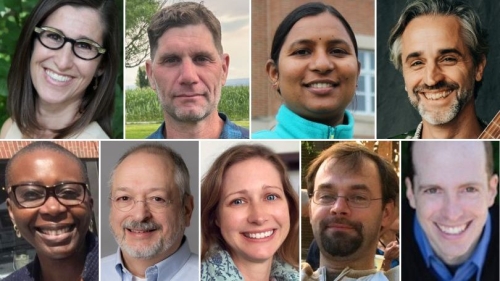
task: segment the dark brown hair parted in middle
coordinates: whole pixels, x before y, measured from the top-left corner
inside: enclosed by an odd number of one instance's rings
[[[228,247],[222,236],[220,228],[216,225],[217,209],[221,198],[223,178],[226,172],[229,168],[237,163],[254,158],[260,158],[270,162],[276,169],[280,175],[281,180],[289,208],[290,220],[290,230],[285,240],[278,250],[276,254],[280,259],[297,268],[298,268],[299,252],[298,234],[299,226],[299,209],[298,196],[295,191],[289,180],[287,170],[283,162],[273,151],[266,147],[261,145],[250,145],[246,144],[232,147],[227,150],[216,159],[202,180],[201,189],[201,230],[202,240],[201,257],[202,261],[208,258],[211,250],[214,246],[218,246],[224,250],[229,251]]]

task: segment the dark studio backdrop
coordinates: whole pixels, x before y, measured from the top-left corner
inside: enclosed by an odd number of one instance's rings
[[[421,119],[418,113],[410,104],[407,93],[404,89],[404,82],[402,73],[396,70],[389,59],[388,37],[392,28],[396,23],[407,1],[385,0],[377,0],[377,138],[387,138],[415,129]],[[483,84],[479,91],[476,101],[476,112],[479,117],[488,123],[500,109],[500,27],[498,18],[500,14],[500,2],[496,0],[477,0],[468,2],[478,13],[484,28],[488,30],[489,52],[483,78]]]

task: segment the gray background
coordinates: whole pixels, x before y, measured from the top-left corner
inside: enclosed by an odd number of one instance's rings
[[[101,141],[101,174],[101,221],[100,236],[101,258],[116,253],[118,246],[110,230],[109,221],[110,206],[108,197],[110,192],[108,183],[111,172],[119,159],[130,147],[146,142],[147,141]],[[186,229],[185,234],[187,237],[191,251],[195,253],[199,253],[199,180],[198,157],[198,141],[162,141],[162,143],[170,147],[182,156],[186,164],[190,174],[190,184],[191,192],[194,198],[194,208],[190,226]]]
[[[406,5],[406,1],[386,0],[378,0],[377,5],[377,138],[387,138],[415,129],[421,118],[417,111],[410,105],[404,86],[404,82],[402,74],[394,68],[389,59],[388,39],[390,31],[397,21],[401,12]],[[489,33],[489,52],[483,78],[483,83],[476,100],[476,111],[479,117],[488,123],[500,109],[500,87],[499,83],[500,77],[500,31],[498,17],[500,13],[500,2],[496,0],[479,0],[477,1],[469,1],[470,5],[478,12],[483,26]]]

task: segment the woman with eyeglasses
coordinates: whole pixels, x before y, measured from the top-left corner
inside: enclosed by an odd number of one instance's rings
[[[227,150],[216,159],[202,181],[201,190],[201,226],[202,232],[201,281],[224,280],[240,281],[263,280],[267,281],[286,280],[299,280],[298,265],[299,260],[298,237],[299,210],[298,197],[289,180],[287,171],[281,159],[267,147],[260,145],[237,145]]]
[[[84,163],[76,156],[66,149],[52,142],[33,142],[18,152],[8,161],[5,172],[8,210],[17,238],[23,238],[34,247],[36,254],[33,261],[9,275],[5,280],[28,281],[32,280],[69,281],[98,281],[98,268],[99,250],[97,237],[90,231],[91,225],[93,200],[88,185],[88,177]]]
[[[49,139],[54,138],[104,139],[111,137],[111,119],[113,111],[115,87],[118,70],[118,31],[114,1],[108,0],[41,0],[27,19],[22,30],[12,62],[8,77],[8,93],[7,108],[11,117],[3,124],[0,134],[0,138],[18,139],[23,138]]]

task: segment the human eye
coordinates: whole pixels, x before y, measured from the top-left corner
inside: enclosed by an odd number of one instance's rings
[[[48,39],[55,42],[61,42],[63,40],[63,36],[61,34],[51,31],[44,31],[43,36]]]
[[[266,196],[266,200],[269,201],[274,201],[279,199],[280,197],[276,194],[270,194]]]
[[[75,47],[82,50],[89,51],[93,50],[94,46],[91,43],[83,41],[78,41],[75,43]]]
[[[170,65],[179,63],[181,61],[179,57],[177,56],[173,56],[174,55],[170,56],[166,56],[160,60],[161,65],[162,64],[165,64]]]
[[[45,197],[45,193],[44,190],[45,188],[34,186],[21,186],[17,188],[16,192],[16,196],[18,200],[22,202],[29,201],[33,201],[38,200]]]
[[[238,199],[234,199],[230,201],[230,205],[237,206],[244,204],[246,202],[241,198],[236,198]]]
[[[364,194],[353,194],[348,197],[348,199],[353,203],[364,203],[368,201],[369,199],[368,195]]]
[[[438,194],[440,190],[436,187],[431,187],[426,189],[422,192],[425,194]]]
[[[423,64],[424,63],[420,60],[415,60],[410,63],[410,67],[415,68],[421,67]]]
[[[305,56],[311,54],[311,51],[309,49],[303,48],[302,49],[298,49],[293,51],[292,54],[292,55],[301,56]]]
[[[337,56],[341,55],[345,55],[349,53],[344,49],[342,48],[332,48],[330,51],[331,54],[333,55],[337,55]]]
[[[80,197],[82,193],[81,187],[79,187],[75,185],[65,185],[57,191],[57,197],[65,199],[74,199]]]
[[[329,203],[334,202],[337,198],[337,197],[334,193],[328,192],[317,192],[316,194],[317,200],[321,203]]]
[[[195,56],[193,59],[194,62],[199,64],[202,63],[206,63],[214,61],[208,56],[204,55],[197,55],[199,56]]]
[[[464,190],[466,193],[475,193],[479,191],[478,188],[471,186],[466,187]]]
[[[119,196],[115,198],[115,201],[120,202],[126,202],[131,201],[131,197],[124,195],[123,196]]]

